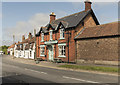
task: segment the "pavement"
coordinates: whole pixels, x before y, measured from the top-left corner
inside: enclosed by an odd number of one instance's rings
[[[40,83],[59,83],[64,85],[66,83],[70,83],[69,85],[72,83],[73,84],[77,83],[79,85],[118,85],[116,84],[112,84],[118,82],[118,76],[114,75],[110,75],[106,74],[91,72],[79,71],[75,71],[67,69],[65,70],[66,69],[57,68],[58,65],[61,65],[49,62],[41,62],[38,64],[35,63],[34,60],[21,59],[17,58],[13,59],[12,56],[8,56],[4,55],[2,57],[2,75],[3,83],[30,83],[38,83],[38,85],[40,85]],[[46,67],[47,65],[49,67]],[[63,62],[62,64],[64,64]],[[44,66],[45,64],[46,66]],[[83,84],[84,83],[86,84]]]

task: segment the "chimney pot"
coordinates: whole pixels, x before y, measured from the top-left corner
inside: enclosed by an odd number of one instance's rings
[[[89,11],[87,10],[91,9],[91,4],[93,3],[89,0],[87,0],[83,3],[85,3],[85,11]]]
[[[25,40],[25,36],[23,35],[22,37],[22,41],[24,41]]]
[[[31,39],[32,39],[32,35],[33,34],[29,33],[28,38]]]
[[[54,12],[53,11],[50,15],[50,24],[54,19],[55,21],[56,16]]]

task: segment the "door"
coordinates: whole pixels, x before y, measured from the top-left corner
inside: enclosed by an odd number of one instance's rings
[[[49,53],[49,60],[53,61],[53,48],[50,44],[48,47]]]

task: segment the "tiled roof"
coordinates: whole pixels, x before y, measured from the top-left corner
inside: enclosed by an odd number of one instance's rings
[[[17,45],[17,46],[16,50],[20,50],[20,45]]]
[[[75,27],[86,15],[90,12],[90,10],[88,11],[84,11],[73,14],[62,18],[58,19],[54,21],[53,20],[51,24],[58,24],[62,21],[63,23],[63,21],[68,23],[68,27],[67,28],[71,27]]]
[[[91,8],[91,10],[79,12],[68,16],[65,16],[65,17],[54,20],[50,23],[48,24],[43,28],[43,27],[39,29],[41,30],[35,35],[38,36],[40,35],[40,31],[43,31],[45,33],[47,33],[47,30],[46,30],[50,25],[53,29],[54,27],[54,30],[56,30],[59,24],[62,23],[66,29],[68,28],[75,27],[83,21],[87,15],[91,13],[93,17],[93,18],[98,26],[99,24],[99,23],[95,15],[94,14],[93,10]]]
[[[118,22],[114,22],[112,23],[105,24],[101,25],[98,25],[94,27],[85,28],[83,31],[84,32],[79,33],[75,38],[76,39],[88,38],[95,37],[107,36],[116,35],[120,35],[120,33],[118,31]]]
[[[35,42],[35,37],[31,37],[33,38],[31,39],[28,38],[21,42],[17,44],[17,46],[16,50],[24,50],[23,49],[23,44],[26,43],[27,43],[25,47],[25,50],[32,49],[33,45]],[[31,49],[29,45],[32,44]],[[20,45],[22,45],[21,49],[20,49]]]
[[[8,49],[13,48],[14,48],[15,44],[12,44],[12,45],[8,47]]]
[[[29,50],[30,46],[30,44],[28,44],[25,46],[25,50]]]

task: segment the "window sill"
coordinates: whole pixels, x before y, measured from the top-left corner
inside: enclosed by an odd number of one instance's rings
[[[65,58],[67,56],[59,56],[57,57],[61,57]]]
[[[41,55],[39,56],[45,57],[45,55]]]
[[[66,38],[59,38],[59,40],[64,40]]]
[[[43,42],[45,41],[40,41]]]

